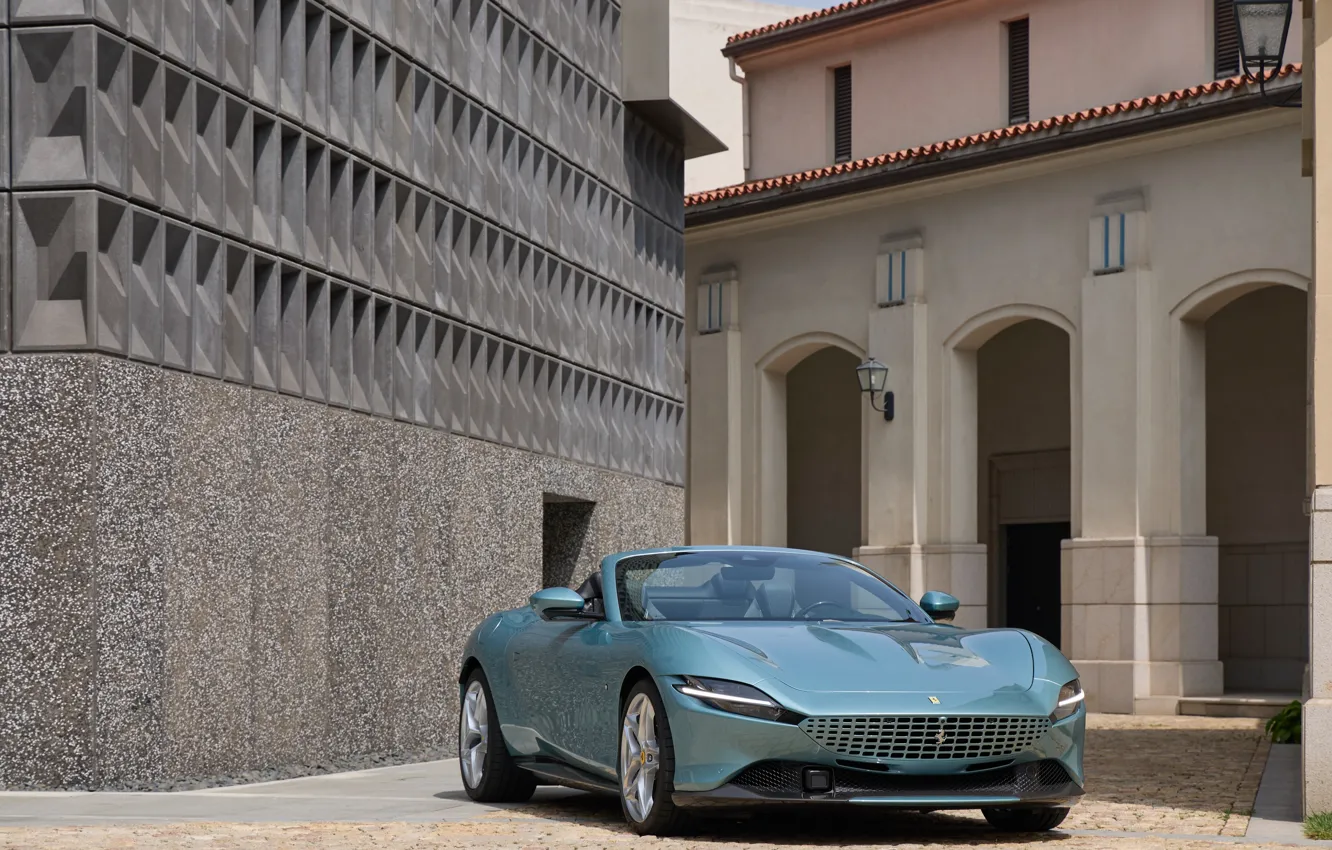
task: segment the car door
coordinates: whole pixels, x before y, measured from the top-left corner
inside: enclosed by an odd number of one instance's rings
[[[558,742],[562,736],[559,730],[568,723],[567,716],[576,704],[576,697],[569,686],[568,657],[563,648],[581,632],[596,623],[583,620],[561,619],[547,620],[538,618],[510,639],[505,650],[506,659],[514,684],[515,705],[510,720],[506,721],[505,736],[523,755],[542,755],[561,756]]]
[[[611,777],[616,775],[618,755],[619,713],[620,687],[628,671],[638,664],[641,655],[634,631],[617,622],[596,621],[555,647],[555,663],[565,681],[566,696],[556,723],[556,742],[571,763],[585,770]]]

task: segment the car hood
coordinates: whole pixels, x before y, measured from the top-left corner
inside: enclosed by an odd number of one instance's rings
[[[1023,633],[1012,630],[965,631],[946,626],[917,624],[766,623],[703,623],[675,624],[743,658],[758,680],[774,680],[793,690],[810,692],[968,694],[1027,691],[1033,683],[1034,665],[1031,648]]]

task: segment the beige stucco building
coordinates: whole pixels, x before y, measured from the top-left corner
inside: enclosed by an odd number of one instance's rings
[[[1303,172],[1301,111],[1277,108],[1241,77],[1233,20],[1217,0],[860,0],[733,39],[726,51],[743,73],[750,130],[747,183],[694,195],[687,200],[688,362],[690,542],[797,545],[855,556],[916,596],[935,588],[962,599],[961,624],[1023,626],[1055,640],[1078,666],[1095,711],[1157,713],[1266,710],[1302,695],[1310,659],[1309,292],[1314,264],[1313,186]],[[854,367],[870,356],[887,365],[896,414],[887,422],[859,392]],[[1302,85],[1302,24],[1298,0],[1286,67],[1267,93],[1282,97]],[[1315,659],[1310,696],[1332,698],[1332,670]]]
[[[745,180],[743,88],[730,79],[730,60],[721,53],[730,36],[788,19],[806,10],[797,7],[753,0],[670,0],[670,76],[674,96],[685,109],[711,131],[726,146],[727,150],[689,160],[684,167],[686,192],[696,192]]]

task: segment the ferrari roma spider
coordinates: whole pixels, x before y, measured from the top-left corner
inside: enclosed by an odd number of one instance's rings
[[[770,805],[856,804],[925,810],[980,809],[993,827],[1007,831],[1044,831],[1057,827],[1083,793],[1084,696],[1074,666],[1053,646],[1034,634],[1014,629],[964,630],[951,625],[959,600],[938,592],[925,593],[919,605],[866,567],[835,556],[797,550],[738,547],[682,547],[611,555],[579,589],[542,589],[525,607],[489,616],[476,628],[465,647],[460,673],[459,753],[462,778],[469,797],[482,802],[525,802],[539,783],[617,795],[629,825],[640,834],[668,835],[700,809]]]

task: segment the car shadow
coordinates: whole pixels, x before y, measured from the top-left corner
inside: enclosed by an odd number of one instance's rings
[[[1018,835],[1000,833],[990,828],[977,812],[941,812],[925,813],[878,808],[841,806],[826,808],[795,806],[772,806],[746,812],[710,813],[698,815],[691,823],[686,834],[694,843],[731,843],[816,846],[882,845],[887,837],[897,841],[915,839],[932,844],[967,844],[992,843],[1019,844],[1055,842],[1072,838],[1061,833]],[[557,789],[539,789],[537,798],[528,803],[493,806],[522,819],[538,819],[554,824],[576,824],[582,828],[609,836],[629,833],[617,798],[579,792],[539,799]],[[435,794],[442,799],[467,799],[462,791]]]

